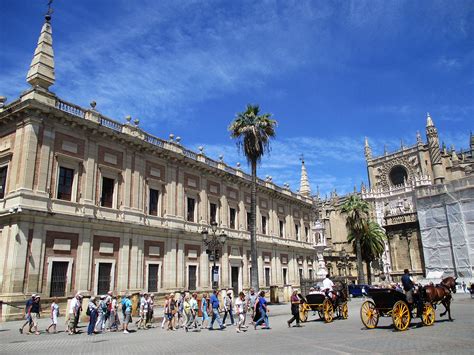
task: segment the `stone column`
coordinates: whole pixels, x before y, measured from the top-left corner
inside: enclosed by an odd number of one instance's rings
[[[167,180],[166,189],[166,197],[168,202],[166,210],[167,212],[165,216],[176,216],[177,213],[176,208],[176,191],[177,187],[176,178],[176,167],[172,165],[169,165],[166,174],[167,175],[166,182]]]
[[[133,157],[134,153],[126,149],[124,156],[124,164],[123,181],[124,185],[123,192],[124,190],[124,195],[122,199],[123,203],[123,206],[128,207],[133,207],[132,184],[132,172],[134,168],[132,165]]]
[[[92,254],[93,232],[89,224],[85,223],[81,234],[79,234],[78,246],[75,269],[76,274],[75,285],[72,285],[72,291],[86,290],[90,290],[90,286],[89,288],[91,278],[93,278],[91,264],[92,266]],[[120,260],[124,260],[121,257]]]
[[[221,268],[222,268],[221,272],[221,288],[225,288],[230,287],[229,266],[228,244],[227,243],[222,247]]]
[[[186,267],[184,251],[184,243],[182,240],[178,240],[177,258],[176,262],[177,270],[177,287],[181,289],[185,288],[186,286]]]
[[[30,117],[24,120],[24,131],[22,143],[22,159],[20,165],[18,180],[19,183],[17,188],[32,190],[35,172],[35,164],[38,145],[38,140],[39,128],[41,121],[40,119]]]
[[[39,168],[38,175],[38,179],[37,188],[38,192],[47,193],[49,192],[49,183],[52,169],[53,161],[52,149],[54,146],[54,136],[53,128],[45,125],[43,133],[43,142],[40,154]]]
[[[227,228],[229,224],[229,218],[228,216],[229,212],[229,208],[227,198],[225,195],[222,195],[220,199],[221,208],[220,219],[220,225],[225,228]]]
[[[128,228],[123,231],[125,232],[120,239],[119,263],[117,266],[118,277],[117,278],[117,285],[116,287],[119,292],[127,290],[133,288],[132,284],[129,280],[130,256],[130,250],[131,246],[130,239],[131,237],[129,233],[130,231]],[[132,278],[132,274],[130,271],[130,275]]]
[[[209,259],[204,248],[203,247],[200,257],[200,276],[199,283],[198,287],[203,290],[204,289],[208,289],[210,284],[209,275]]]
[[[207,225],[209,224],[208,211],[208,197],[206,188],[207,184],[207,180],[203,177],[201,180],[201,189],[199,193],[199,199],[200,197],[199,206],[200,212],[199,221],[197,221],[201,223]]]
[[[180,217],[184,219],[185,217],[185,209],[184,198],[185,194],[184,187],[184,175],[182,169],[177,168],[178,172],[178,179],[176,187],[177,188],[176,215],[176,216]]]
[[[90,138],[86,141],[85,155],[86,159],[85,164],[85,172],[83,178],[84,193],[83,194],[83,202],[87,204],[91,204],[95,205],[97,200],[96,193],[96,180],[97,168],[96,159],[98,152],[97,142]]]

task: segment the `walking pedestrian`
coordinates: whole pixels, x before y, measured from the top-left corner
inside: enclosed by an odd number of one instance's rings
[[[238,318],[236,332],[239,333],[242,331],[245,326],[244,324],[245,322],[245,315],[247,307],[246,308],[245,295],[242,291],[241,293],[240,291],[239,296],[235,302],[235,305],[236,315]]]
[[[177,313],[177,306],[174,293],[173,292],[170,296],[169,303],[169,313],[171,316],[171,317],[168,324],[169,328],[167,329],[173,330],[173,331],[177,329],[175,325],[175,322],[178,316],[176,315]]]
[[[232,292],[231,290],[227,290],[226,295],[224,298],[224,312],[223,323],[224,325],[227,318],[227,315],[229,315],[231,321],[231,325],[234,325],[233,311]]]
[[[113,295],[112,296],[111,306],[110,308],[109,327],[110,331],[117,331],[119,327],[120,323],[120,322],[118,314],[118,305],[117,296]]]
[[[187,333],[188,331],[188,329],[191,325],[193,321],[192,311],[191,308],[190,299],[189,295],[186,295],[183,302],[183,310],[184,314],[186,317],[186,323],[184,324],[184,328]]]
[[[138,329],[145,329],[146,321],[146,316],[148,312],[148,295],[149,294],[145,293],[141,295],[139,307],[139,319],[136,324],[137,324]]]
[[[110,331],[111,324],[114,322],[111,319],[111,317],[113,293],[112,291],[108,291],[105,299],[106,307],[107,305],[107,310],[104,317],[104,321],[105,329],[106,331]]]
[[[260,318],[256,321],[254,325],[254,330],[259,325],[265,323],[265,327],[261,328],[264,329],[270,329],[268,316],[269,310],[267,306],[267,302],[265,298],[265,291],[261,290],[263,291],[260,291],[259,296],[255,305],[255,307],[258,307],[258,310],[260,314]]]
[[[288,327],[291,327],[291,325],[295,320],[296,322],[296,327],[301,327],[300,322],[299,309],[301,301],[300,300],[298,296],[298,290],[294,290],[291,297],[290,302],[291,300],[291,309],[292,317],[291,319],[287,321]]]
[[[53,327],[53,333],[57,333],[57,325],[59,313],[59,309],[58,300],[57,298],[54,298],[53,301],[50,306],[50,315],[51,323],[46,330],[49,334],[51,327]]]
[[[198,328],[198,322],[199,308],[197,298],[197,293],[193,293],[193,294],[189,302],[191,307],[191,315],[193,319],[193,320],[190,325],[191,326],[193,326],[195,330]]]
[[[255,310],[255,304],[258,296],[257,295],[255,292],[254,288],[250,288],[249,292],[247,296],[247,308],[250,315],[251,323],[252,324],[254,324]]]
[[[222,322],[219,313],[219,304],[220,306],[219,301],[217,295],[217,290],[213,290],[213,293],[210,298],[210,305],[212,309],[212,317],[211,322],[208,329],[213,331],[213,327],[214,321],[218,320],[217,321],[221,330],[225,329],[225,324],[224,326]]]
[[[129,334],[129,325],[132,321],[132,314],[131,316],[132,308],[132,303],[130,299],[130,294],[126,294],[123,303],[124,320],[123,323],[123,333],[125,334]]]
[[[201,300],[201,307],[202,319],[201,328],[208,327],[209,325],[209,320],[210,318],[208,314],[208,310],[209,306],[208,301],[208,294],[206,293],[204,293]],[[206,325],[203,324],[206,322]]]
[[[77,333],[77,327],[79,320],[80,315],[82,308],[82,295],[78,293],[77,293],[75,297],[71,300],[69,309],[68,328],[68,335],[72,335]]]
[[[88,307],[85,314],[89,316],[89,323],[87,333],[89,335],[94,335],[95,333],[95,326],[97,321],[98,311],[96,303],[96,299],[95,297],[91,297],[88,303]]]
[[[19,329],[20,334],[23,334],[23,330],[26,325],[29,325],[29,329],[28,332],[31,332],[31,326],[32,326],[30,310],[31,312],[31,306],[33,302],[37,295],[36,294],[32,294],[31,298],[26,301],[25,308],[25,322]]]
[[[100,300],[98,305],[97,310],[98,315],[95,327],[97,332],[104,332],[105,328],[105,319],[107,311],[106,297],[107,296],[104,295],[100,296]]]
[[[161,326],[162,329],[164,329],[164,327],[167,322],[169,323],[171,320],[171,313],[169,307],[169,295],[165,295],[165,299],[163,307],[163,318]],[[169,330],[169,327],[167,327],[167,330]]]
[[[466,293],[466,285],[465,281],[462,281],[462,288],[464,293]]]
[[[31,303],[30,313],[32,325],[32,330],[33,328],[35,336],[40,334],[38,330],[38,320],[40,317],[41,306],[40,305],[40,296],[37,295],[33,301],[32,305]]]
[[[176,313],[177,317],[176,324],[175,328],[178,329],[182,326],[184,326],[187,322],[184,311],[184,304],[185,294],[180,292],[179,291],[179,296],[176,301]]]
[[[154,295],[155,294],[151,293],[148,298],[148,310],[146,318],[146,326],[147,328],[151,328],[153,326],[154,316]]]

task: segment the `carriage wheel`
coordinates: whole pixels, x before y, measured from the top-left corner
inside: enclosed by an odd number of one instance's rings
[[[428,303],[424,305],[423,310],[422,317],[422,321],[425,326],[430,326],[434,324],[435,320],[435,312],[433,306],[430,304]]]
[[[347,302],[343,304],[340,307],[340,313],[343,319],[347,319],[348,317],[348,307]]]
[[[402,331],[403,331],[407,329],[410,323],[410,318],[411,320],[410,312],[407,303],[403,301],[399,301],[397,302],[396,302],[392,309],[392,317],[393,323],[396,329]]]
[[[379,319],[379,314],[377,310],[373,301],[369,300],[367,300],[362,304],[360,312],[361,320],[363,324],[364,324],[366,328],[371,329],[375,328],[377,326]]]
[[[306,304],[301,304],[300,307],[299,314],[301,323],[302,322],[306,322],[308,318],[308,308],[307,310]]]
[[[332,322],[334,315],[334,311],[333,306],[330,300],[326,299],[325,299],[323,303],[324,319],[326,323],[328,323]]]

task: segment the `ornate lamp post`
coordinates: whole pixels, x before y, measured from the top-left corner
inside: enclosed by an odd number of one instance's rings
[[[206,248],[206,252],[209,256],[209,260],[213,261],[212,274],[212,285],[215,290],[218,287],[219,271],[216,265],[216,261],[220,258],[219,252],[226,241],[227,236],[223,231],[219,234],[217,234],[217,222],[211,222],[210,229],[213,234],[209,235],[209,228],[204,228],[201,233],[202,234],[203,242]]]

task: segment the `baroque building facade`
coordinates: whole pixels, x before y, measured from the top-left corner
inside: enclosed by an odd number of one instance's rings
[[[60,99],[49,88],[55,82],[51,19],[47,14],[27,77],[30,88],[18,99],[0,107],[0,297],[5,303],[2,308],[4,317],[17,311],[8,304],[22,303],[31,293],[38,293],[45,297],[67,298],[79,291],[86,295],[102,294],[110,290],[117,292],[136,292],[140,290],[162,293],[178,290],[210,290],[212,285],[212,266],[200,233],[213,222],[218,224],[218,232],[227,234],[226,242],[220,251],[216,272],[220,287],[241,290],[250,287],[250,248],[248,227],[251,177],[239,169],[228,166],[223,160],[215,161],[206,156],[202,150],[194,152],[184,148],[177,137],[165,141],[142,130],[138,120],[120,123],[99,113],[94,102],[86,109]],[[298,286],[301,278],[312,278],[324,263],[315,259],[316,234],[312,200],[303,163],[301,188],[298,194],[272,183],[272,179],[258,180],[257,218],[258,268],[261,287],[277,286],[280,290],[286,285]]]

